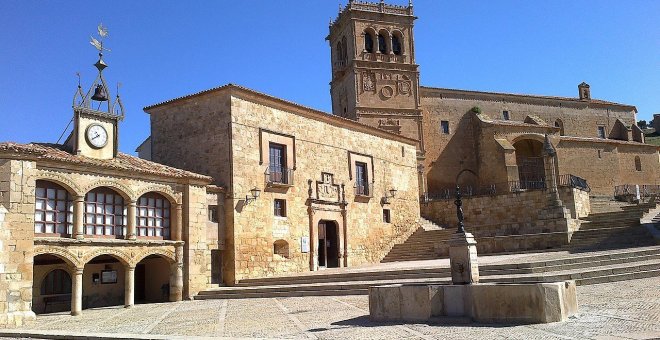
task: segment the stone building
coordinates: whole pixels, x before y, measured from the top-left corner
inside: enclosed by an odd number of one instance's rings
[[[419,212],[416,141],[347,119],[331,115],[231,84],[146,107],[151,119],[151,155],[145,155],[158,162],[212,176],[215,184],[227,190],[217,195],[209,194],[210,213],[224,239],[220,246],[223,282],[231,284],[243,279],[270,276],[286,272],[298,272],[379,262],[394,244],[418,228]]]
[[[515,182],[526,183],[543,182],[543,161],[541,155],[541,145],[547,133],[557,150],[556,164],[560,175],[576,175],[588,181],[594,195],[611,195],[615,186],[623,184],[659,184],[660,170],[658,147],[644,144],[644,135],[636,123],[636,110],[634,106],[593,99],[588,83],[578,85],[578,96],[573,98],[482,92],[420,86],[418,66],[415,62],[415,47],[413,31],[414,16],[412,2],[406,6],[350,1],[331,25],[327,39],[331,47],[332,73],[331,89],[334,114],[352,119],[417,140],[419,157],[425,175],[421,190],[435,195],[458,184],[478,188]]]
[[[112,102],[102,72],[106,65],[101,57],[96,64],[99,74],[86,95],[79,86],[74,99],[73,130],[64,144],[33,143],[29,144],[0,143],[0,327],[19,325],[34,318],[35,313],[69,310],[75,316],[86,308],[113,305],[132,305],[137,302],[179,301],[209,287],[211,275],[210,252],[218,246],[218,234],[207,226],[206,207],[206,186],[212,181],[209,177],[155,163],[118,152],[119,124],[123,117],[123,109],[119,95]]]

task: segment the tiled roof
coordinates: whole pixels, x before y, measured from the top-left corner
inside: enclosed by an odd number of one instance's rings
[[[143,159],[119,152],[117,156],[113,159],[97,159],[79,155],[74,155],[67,151],[63,144],[38,143],[22,144],[10,142],[4,142],[0,144],[0,157],[7,155],[34,160],[52,161],[84,166],[98,167],[98,168],[131,172],[176,178],[196,179],[210,182],[212,178],[207,176],[175,168]]]
[[[631,108],[636,110],[635,106],[597,99],[586,100],[582,100],[576,97],[547,96],[543,95],[520,94],[497,92],[474,91],[470,90],[452,89],[423,86],[419,86],[422,90],[452,92],[452,93],[468,95],[482,95],[505,96],[523,99],[533,99],[550,100],[567,101],[579,103],[588,103],[604,105],[611,105]],[[423,92],[422,94],[423,98],[425,96]]]

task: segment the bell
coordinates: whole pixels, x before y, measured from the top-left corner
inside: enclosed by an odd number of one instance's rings
[[[108,96],[107,98],[106,92],[102,84],[98,84],[95,89],[95,91],[92,97],[90,98],[93,100],[102,102],[104,101],[108,101]]]

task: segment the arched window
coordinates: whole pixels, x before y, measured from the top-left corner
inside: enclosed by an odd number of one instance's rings
[[[343,37],[342,38],[342,53],[341,57],[344,64],[345,65],[346,65],[348,57],[348,53],[347,40],[345,36]]]
[[[123,197],[110,188],[105,187],[101,187],[88,192],[85,197],[85,213],[84,230],[86,235],[107,236],[112,236],[119,237],[125,235],[125,221],[126,211]]]
[[[337,53],[336,58],[337,56],[338,65],[343,66],[343,49],[342,44],[341,42],[337,42],[336,53]]]
[[[42,296],[45,295],[71,294],[72,290],[72,286],[70,274],[65,271],[61,269],[55,269],[47,274],[42,282],[40,292]]]
[[[162,195],[155,193],[147,193],[139,198],[137,205],[137,215],[136,232],[138,237],[144,237],[162,239],[170,239],[170,202]]]
[[[401,42],[400,37],[396,34],[395,33],[392,37],[392,50],[395,55],[401,55],[402,53],[401,46]]]
[[[635,159],[635,167],[636,171],[642,171],[642,167],[641,160],[639,156],[636,156]]]
[[[555,127],[559,128],[560,130],[560,135],[563,136],[564,134],[564,125],[562,120],[561,119],[557,119],[555,122]]]
[[[35,234],[47,234],[63,236],[67,235],[71,235],[72,229],[73,207],[70,195],[66,189],[54,183],[41,180],[36,181],[35,200]]]
[[[386,54],[387,52],[386,40],[384,35],[382,34],[384,33],[379,33],[378,36],[378,44],[379,52],[383,54]]]
[[[365,51],[369,53],[373,53],[374,52],[373,39],[371,34],[367,32],[365,32],[364,35],[365,46],[364,47]]]

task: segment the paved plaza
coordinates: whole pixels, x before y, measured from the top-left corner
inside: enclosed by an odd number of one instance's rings
[[[525,325],[490,325],[469,323],[464,320],[443,319],[429,324],[394,324],[369,322],[368,313],[368,296],[302,297],[255,299],[191,301],[171,303],[140,305],[128,309],[117,307],[85,310],[83,316],[73,317],[63,313],[38,316],[36,323],[13,332],[25,332],[21,334],[3,331],[6,337],[64,335],[68,338],[96,336],[114,338],[191,339],[196,337],[217,338],[280,338],[303,339],[641,339],[660,338],[660,277],[578,287],[579,311],[577,316],[564,323]]]

